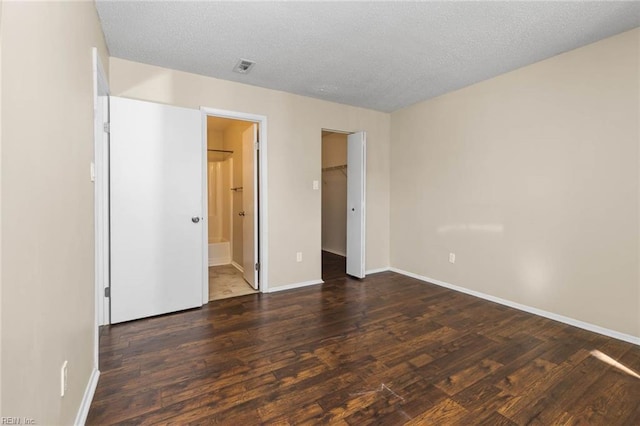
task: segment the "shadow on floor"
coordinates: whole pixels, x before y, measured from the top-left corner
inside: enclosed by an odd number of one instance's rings
[[[343,278],[347,277],[346,270],[346,257],[334,254],[326,251],[322,251],[322,278],[325,282],[332,279]]]

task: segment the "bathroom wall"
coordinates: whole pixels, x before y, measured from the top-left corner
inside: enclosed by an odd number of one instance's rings
[[[224,141],[223,132],[224,131],[212,128],[212,123],[216,122],[210,116],[208,120],[207,137],[207,144],[209,149],[224,149]]]
[[[229,241],[231,234],[231,221],[230,217],[231,201],[229,193],[231,177],[230,179],[231,160],[220,161],[220,155],[208,151],[208,165],[207,169],[208,177],[208,237],[209,243],[219,242],[221,240]],[[208,119],[207,136],[207,145],[208,149],[212,149],[225,150],[224,131],[215,127],[211,117]]]
[[[322,171],[322,249],[338,255],[346,256],[347,182],[346,170]],[[347,163],[347,134],[323,132],[322,141],[322,168],[344,165]]]

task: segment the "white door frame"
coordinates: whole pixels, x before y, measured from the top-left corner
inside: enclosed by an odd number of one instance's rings
[[[109,244],[109,202],[108,179],[109,166],[108,147],[104,142],[105,134],[104,123],[105,112],[108,112],[108,102],[100,102],[99,97],[104,94],[109,95],[108,81],[96,47],[92,49],[93,63],[94,121],[94,157],[91,170],[94,181],[94,236],[95,240],[94,253],[95,260],[94,271],[95,301],[94,330],[94,369],[98,370],[99,352],[99,326],[109,323],[109,299],[105,297],[105,288],[109,286],[110,249]]]
[[[210,116],[258,123],[259,139],[258,161],[258,225],[259,229],[258,234],[259,241],[258,246],[259,251],[258,256],[260,267],[258,275],[259,291],[263,293],[268,293],[268,231],[267,162],[267,116],[205,107],[201,107],[203,132],[203,140],[202,144],[203,154],[203,177],[205,181],[203,187],[203,215],[205,222],[203,229],[203,250],[206,268],[203,272],[203,304],[208,302],[209,298],[208,261],[208,212],[206,175],[207,165],[207,117]]]

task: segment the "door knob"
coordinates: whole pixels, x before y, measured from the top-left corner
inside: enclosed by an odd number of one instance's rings
[[[198,223],[200,220],[200,218],[198,217],[192,217],[191,219],[193,223]]]
[[[239,216],[243,216],[243,217],[245,216],[245,212],[244,211],[240,211],[238,214]]]

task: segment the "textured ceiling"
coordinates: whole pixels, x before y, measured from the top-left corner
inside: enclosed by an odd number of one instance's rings
[[[111,55],[116,57],[387,112],[448,92],[633,28],[640,25],[640,2],[287,2],[209,2],[115,1],[97,0],[97,6]],[[231,72],[240,57],[257,63],[248,75]]]

